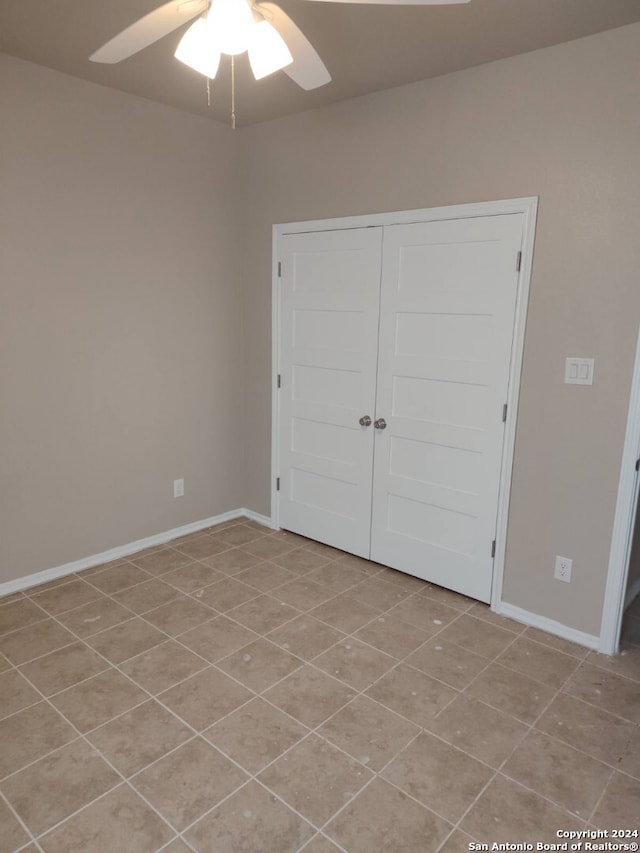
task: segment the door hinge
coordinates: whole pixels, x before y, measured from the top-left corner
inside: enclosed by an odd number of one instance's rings
[[[516,266],[516,270],[518,273],[521,269],[522,255],[522,251],[518,251],[517,256]]]
[[[638,471],[640,471],[640,457],[636,462],[635,466],[635,470]]]
[[[278,374],[277,377],[277,388],[281,388],[281,374]]]
[[[502,417],[502,422],[506,424],[507,416],[508,406],[506,402],[503,406]]]
[[[279,279],[282,275],[282,264],[279,260],[278,265],[278,274],[277,272]]]
[[[280,489],[280,477],[277,477],[276,480],[276,490],[279,491]]]
[[[495,558],[496,548],[496,540],[494,539],[492,543],[491,551],[491,555],[492,559]]]

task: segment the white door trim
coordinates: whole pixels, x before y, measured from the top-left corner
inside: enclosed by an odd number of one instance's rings
[[[638,474],[635,469],[636,462],[640,455],[640,331],[639,331],[624,445],[622,454],[621,469],[615,513],[601,626],[599,652],[610,655],[617,653],[624,606],[625,590],[627,578],[633,526]]]
[[[424,222],[440,220],[520,213],[524,215],[522,253],[517,298],[507,400],[508,414],[505,428],[497,519],[495,556],[491,602],[492,610],[498,610],[501,601],[503,582],[507,527],[520,382],[524,345],[527,308],[533,261],[533,250],[538,201],[537,197],[520,198],[432,208],[280,224],[274,225],[272,235],[272,383],[273,393],[272,416],[272,457],[271,518],[275,528],[279,528],[278,495],[277,490],[278,464],[279,397],[277,391],[277,377],[280,370],[279,345],[279,323],[280,293],[278,267],[280,238],[286,234]]]

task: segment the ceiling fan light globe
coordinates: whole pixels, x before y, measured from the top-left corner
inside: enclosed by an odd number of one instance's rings
[[[198,72],[211,79],[215,79],[220,61],[220,52],[213,47],[209,23],[203,18],[198,18],[187,30],[179,43],[174,55],[177,59]]]
[[[293,60],[291,53],[284,40],[272,25],[264,20],[255,25],[248,51],[251,68],[256,80],[261,79],[291,64]]]
[[[252,13],[246,0],[213,0],[207,19],[210,29],[213,46],[221,53],[235,55],[245,52],[250,45],[255,25]]]

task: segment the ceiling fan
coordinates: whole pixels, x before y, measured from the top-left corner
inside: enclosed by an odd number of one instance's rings
[[[175,57],[210,79],[215,78],[222,53],[233,56],[247,51],[254,76],[259,79],[281,69],[304,90],[312,90],[330,82],[331,76],[317,52],[291,18],[274,2],[266,0],[171,0],[132,24],[92,54],[89,60],[102,63],[117,63],[144,49],[194,18],[198,18],[183,36],[175,53]],[[442,5],[467,3],[471,0],[327,0],[331,2],[366,3],[392,5]]]

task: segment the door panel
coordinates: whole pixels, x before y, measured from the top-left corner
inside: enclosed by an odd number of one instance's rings
[[[375,433],[371,559],[489,602],[493,565],[491,547],[495,532],[504,430],[502,412],[507,393],[517,287],[516,258],[522,241],[523,216],[514,214],[386,227],[384,232],[376,418],[385,417],[388,427]]]
[[[364,415],[373,416],[375,405],[382,234],[381,227],[289,235],[281,239],[280,359],[281,374],[279,456],[280,486],[280,526],[366,558],[370,548],[373,427],[361,427],[357,421]]]

